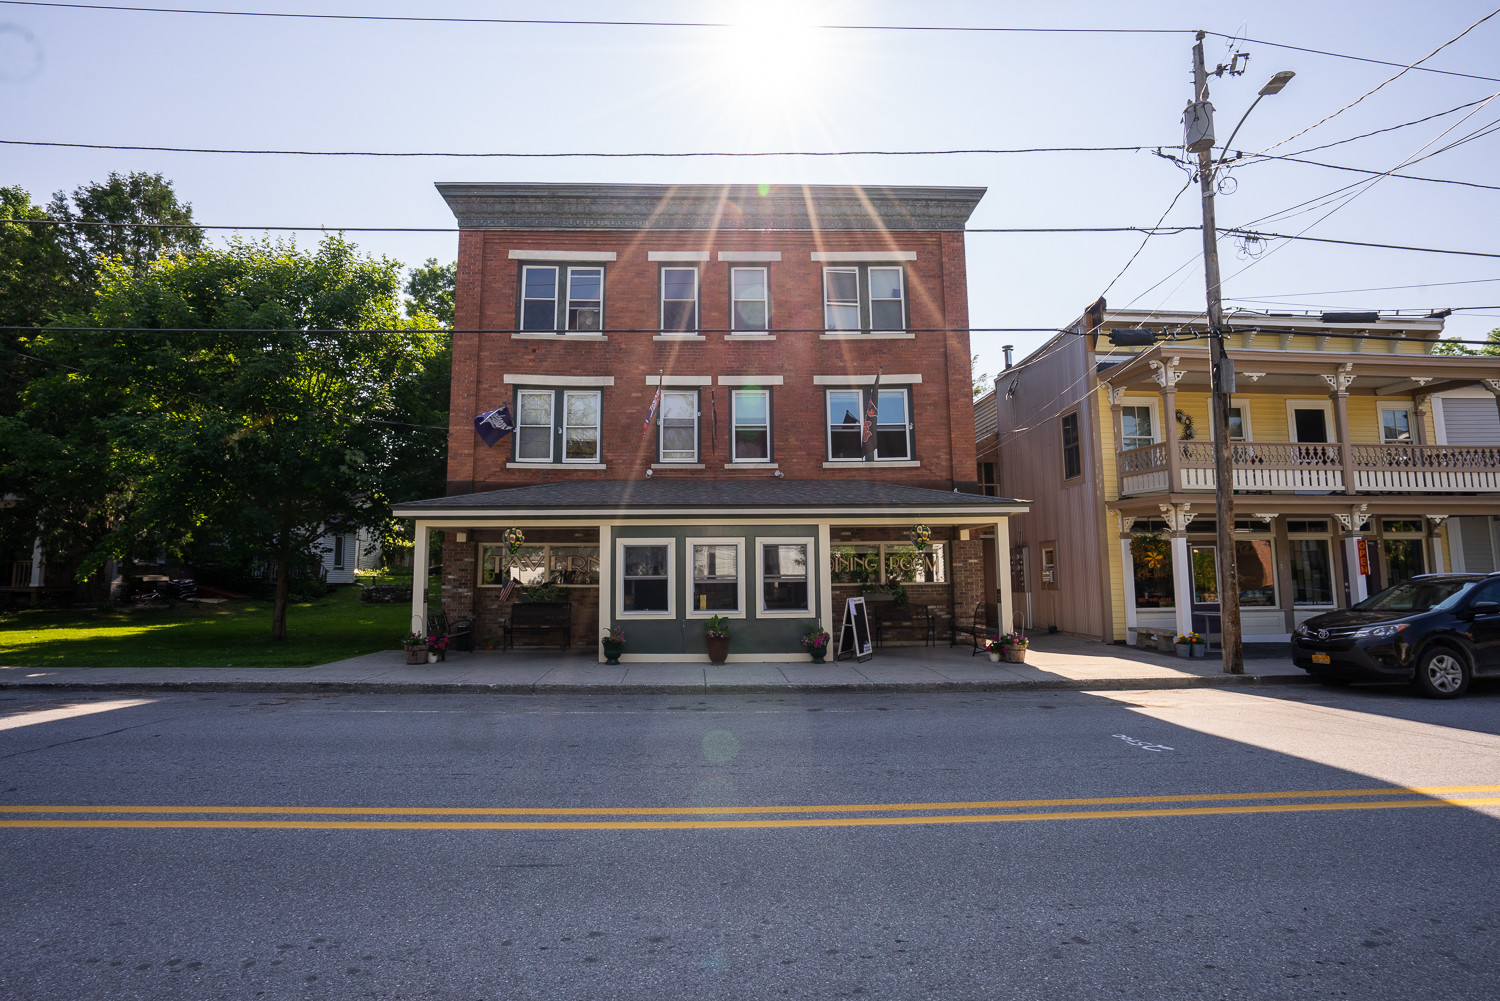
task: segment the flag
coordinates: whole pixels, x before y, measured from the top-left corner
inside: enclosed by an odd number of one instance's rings
[[[654,417],[660,404],[662,392],[661,387],[661,381],[659,381],[657,389],[643,424],[642,438],[643,442],[649,433]]]
[[[498,600],[503,603],[511,601],[517,588],[517,580],[513,577],[509,577],[498,593]]]
[[[508,405],[502,404],[499,408],[474,417],[475,430],[488,446],[493,446],[516,428]]]
[[[861,439],[863,455],[866,460],[871,459],[877,450],[876,427],[878,412],[878,398],[882,370],[878,370],[865,410],[865,418],[863,422]]]

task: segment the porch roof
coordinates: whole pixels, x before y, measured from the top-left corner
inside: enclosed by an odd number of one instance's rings
[[[658,519],[664,516],[759,518],[782,520],[792,517],[843,523],[917,519],[943,524],[983,523],[1028,510],[1030,501],[869,481],[846,480],[700,480],[659,478],[643,480],[579,480],[554,482],[420,500],[394,505],[394,516],[436,522],[461,523],[490,518],[575,519],[586,517],[608,520]]]

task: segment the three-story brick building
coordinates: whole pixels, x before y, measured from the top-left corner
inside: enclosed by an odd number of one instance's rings
[[[442,605],[450,616],[474,616],[479,638],[498,637],[514,614],[505,583],[561,586],[570,605],[568,643],[593,647],[603,627],[625,626],[628,660],[706,660],[703,621],[718,614],[730,621],[732,660],[803,659],[797,640],[814,620],[834,631],[845,597],[871,587],[906,591],[911,603],[931,608],[940,628],[986,599],[979,572],[982,544],[1009,553],[1006,518],[1024,504],[979,494],[973,482],[974,454],[963,227],[984,189],[928,188],[495,184],[439,184],[460,225],[447,497],[399,505],[396,514],[445,533]],[[476,433],[473,418],[506,407],[514,429],[491,447]],[[413,617],[427,614],[418,594]]]

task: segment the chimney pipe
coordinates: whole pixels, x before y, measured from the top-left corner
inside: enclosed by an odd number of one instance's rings
[[[1007,370],[1012,367],[1012,359],[1013,345],[1003,345],[1002,349],[1004,353],[1004,366]]]

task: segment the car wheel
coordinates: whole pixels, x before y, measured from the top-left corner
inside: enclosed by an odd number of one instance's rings
[[[1424,651],[1418,661],[1413,683],[1424,696],[1441,699],[1457,698],[1467,690],[1470,680],[1470,669],[1464,657],[1453,648],[1439,645],[1431,647]]]

